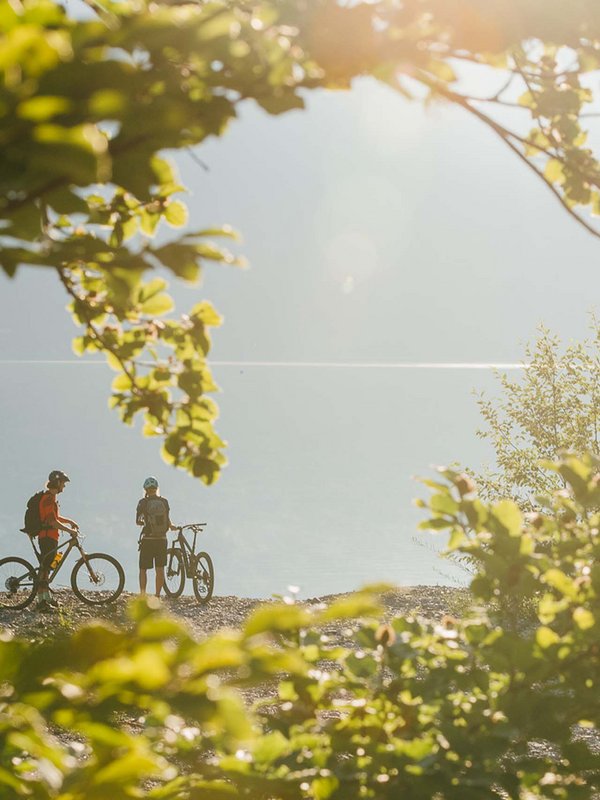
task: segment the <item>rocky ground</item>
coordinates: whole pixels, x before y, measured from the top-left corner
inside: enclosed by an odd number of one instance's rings
[[[16,611],[0,608],[0,627],[16,636],[38,641],[48,636],[50,632],[60,631],[67,634],[92,619],[103,619],[119,626],[131,624],[127,614],[127,604],[135,595],[124,592],[116,602],[105,606],[88,606],[76,598],[71,591],[66,589],[56,592],[55,597],[61,605],[57,611],[42,613],[35,610],[35,604],[24,610]],[[235,628],[240,626],[248,615],[257,605],[275,601],[227,596],[217,596],[204,606],[199,605],[193,596],[184,596],[174,600],[163,600],[162,604],[167,611],[185,622],[199,639],[223,628]],[[446,614],[458,614],[466,601],[466,590],[442,586],[415,586],[395,589],[383,597],[386,618],[414,612],[432,619],[440,619]],[[310,606],[319,603],[330,604],[343,595],[328,595],[299,601]],[[328,634],[336,632],[334,624]]]

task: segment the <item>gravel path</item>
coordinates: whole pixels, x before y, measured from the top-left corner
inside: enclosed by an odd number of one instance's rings
[[[17,636],[36,641],[59,632],[67,634],[93,619],[102,619],[119,626],[132,625],[127,616],[127,602],[136,595],[125,592],[116,602],[106,606],[90,607],[78,600],[71,591],[60,590],[54,595],[60,604],[60,610],[47,613],[35,611],[35,605],[20,611],[0,609],[0,628]],[[261,604],[270,603],[275,601],[229,596],[216,596],[206,606],[200,606],[192,596],[184,596],[175,600],[165,600],[161,603],[167,611],[185,622],[199,639],[224,628],[238,628],[254,608]],[[466,599],[466,590],[441,586],[412,586],[398,589],[387,593],[383,600],[386,618],[414,612],[433,619],[439,619],[449,613],[457,613]],[[309,606],[319,604],[330,604],[344,595],[327,595],[299,601]]]

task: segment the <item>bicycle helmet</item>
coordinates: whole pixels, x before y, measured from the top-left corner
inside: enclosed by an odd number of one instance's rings
[[[146,490],[152,488],[156,488],[157,490],[159,485],[157,479],[151,476],[147,478],[146,479],[143,484],[143,488]]]
[[[48,477],[48,481],[53,483],[60,481],[66,482],[70,482],[69,478],[63,471],[59,470],[54,470],[50,472]]]

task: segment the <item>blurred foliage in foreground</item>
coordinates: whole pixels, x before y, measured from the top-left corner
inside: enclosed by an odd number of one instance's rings
[[[199,229],[195,220],[184,234],[155,237],[161,226],[185,227],[189,214],[180,194],[186,190],[166,154],[193,148],[210,136],[221,136],[243,102],[254,102],[270,115],[303,108],[307,91],[317,88],[347,89],[357,77],[372,76],[409,100],[450,102],[481,122],[542,180],[577,222],[598,236],[593,217],[600,212],[600,167],[588,140],[588,128],[594,124],[600,55],[600,14],[595,0],[422,0],[338,4],[335,0],[262,0],[258,2],[135,0],[71,1],[67,6],[53,0],[0,0],[0,267],[11,277],[22,264],[52,269],[68,297],[72,315],[82,334],[74,342],[76,353],[102,353],[116,371],[110,403],[128,424],[141,415],[144,434],[161,440],[164,460],[211,484],[225,463],[224,444],[213,428],[218,410],[210,395],[217,389],[209,370],[210,329],[221,321],[209,302],[201,302],[179,319],[164,317],[174,309],[164,275],[196,283],[206,262],[238,264],[236,257],[212,241],[234,235],[226,225]]]
[[[427,481],[434,493],[426,506],[431,516],[422,528],[450,531],[450,550],[469,554],[478,568],[471,585],[473,604],[461,620],[447,618],[436,624],[409,617],[383,623],[373,595],[367,592],[343,598],[331,607],[309,611],[296,604],[267,604],[255,612],[240,631],[225,631],[197,644],[177,622],[141,604],[132,606],[136,630],[127,633],[98,623],[86,626],[70,639],[32,648],[26,641],[4,639],[0,653],[0,796],[92,800],[142,797],[169,800],[229,798],[339,800],[409,797],[413,800],[504,798],[591,798],[600,788],[600,754],[579,733],[600,723],[600,513],[599,463],[591,459],[566,458],[554,466],[570,489],[547,500],[547,512],[524,518],[514,502],[483,505],[464,476],[445,470],[439,482]],[[321,629],[340,620],[353,647],[329,640]],[[258,692],[264,697],[252,706],[242,701],[240,691]],[[529,620],[518,617],[525,599],[535,611]]]
[[[496,466],[494,470],[474,475],[480,495],[490,501],[510,496],[524,510],[532,511],[538,507],[535,496],[565,487],[564,479],[555,470],[544,468],[544,463],[558,458],[561,452],[590,453],[600,457],[600,322],[592,316],[589,338],[562,347],[558,336],[542,326],[535,342],[526,346],[523,362],[524,368],[519,380],[511,380],[507,374],[497,373],[501,390],[500,397],[492,398],[479,394],[478,401],[485,426],[477,435],[491,442],[496,455]]]

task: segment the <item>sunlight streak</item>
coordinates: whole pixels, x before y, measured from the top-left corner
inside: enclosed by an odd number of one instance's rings
[[[386,369],[471,370],[487,370],[491,369],[506,370],[520,370],[527,369],[529,365],[522,363],[481,362],[311,362],[289,361],[220,361],[209,361],[210,366],[217,367],[262,367],[285,368],[318,368],[341,369]],[[94,360],[0,360],[0,365],[33,365],[106,366],[106,361]]]

